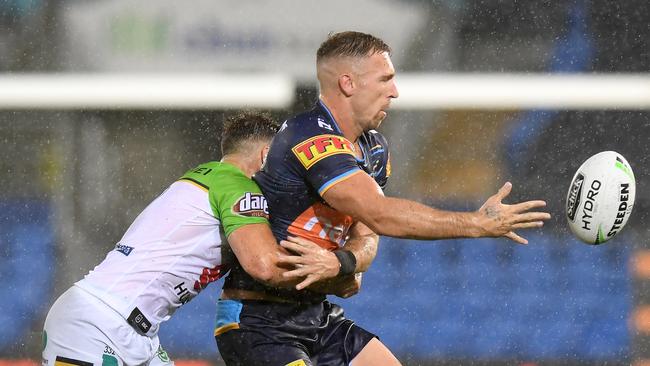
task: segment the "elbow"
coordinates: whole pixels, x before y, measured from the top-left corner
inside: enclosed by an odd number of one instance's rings
[[[370,218],[360,220],[374,232],[380,235],[388,235],[385,231],[385,227],[380,219],[374,217],[370,217]]]
[[[278,272],[274,262],[267,258],[265,259],[261,259],[257,261],[253,264],[244,269],[253,279],[263,284],[275,287],[281,282],[279,270]]]
[[[345,294],[343,298],[348,298],[352,296],[356,295],[360,292],[361,288],[361,284],[360,281],[355,281],[355,283],[350,289],[350,291]]]
[[[348,298],[355,295],[359,293],[361,288],[362,273],[356,273],[352,279],[347,286],[346,286],[336,295],[342,298]]]
[[[266,285],[271,285],[271,286],[275,285],[275,278],[273,275],[272,271],[269,270],[264,268],[255,268],[257,269],[251,271],[247,271],[251,277],[257,281],[262,283]]]

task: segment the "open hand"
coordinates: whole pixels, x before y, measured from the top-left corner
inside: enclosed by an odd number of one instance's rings
[[[296,253],[296,255],[279,254],[278,263],[294,265],[295,269],[283,273],[283,277],[288,278],[305,278],[295,286],[297,290],[301,290],[315,282],[337,276],[340,268],[340,262],[334,253],[325,249],[306,239],[297,237],[288,237],[287,240],[281,240],[280,245],[291,252]]]
[[[545,212],[529,211],[546,206],[546,202],[541,200],[534,200],[510,205],[502,203],[512,190],[512,183],[506,182],[497,193],[489,198],[477,212],[482,226],[485,231],[482,236],[497,237],[503,236],[521,244],[528,244],[527,240],[515,233],[515,230],[542,227],[544,221],[550,219],[550,214]]]

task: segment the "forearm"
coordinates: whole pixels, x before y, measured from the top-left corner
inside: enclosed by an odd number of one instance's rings
[[[279,256],[278,253],[289,254],[286,250],[278,245],[278,252],[274,253],[268,253],[266,258],[256,264],[257,270],[246,271],[257,281],[271,287],[284,288],[294,288],[301,280],[297,278],[289,278],[283,275],[286,272],[294,268],[289,266],[283,265],[278,261]]]
[[[453,212],[440,210],[412,201],[398,198],[386,197],[374,180],[365,174],[356,174],[350,178],[333,186],[322,196],[328,204],[340,212],[348,214],[356,221],[361,221],[377,234],[396,237],[421,239],[425,240],[464,237],[475,237],[483,235],[482,223],[476,212]]]
[[[376,233],[371,230],[365,225],[362,223],[356,222],[350,231],[350,237],[343,248],[353,253],[356,259],[356,273],[367,271],[377,254],[379,237]]]
[[[419,239],[443,239],[463,237],[478,237],[484,234],[478,218],[475,212],[453,212],[435,209],[413,201],[389,197],[382,197],[379,208],[368,213],[362,212],[363,217],[358,217],[375,232],[381,235],[395,237]]]
[[[286,255],[289,253],[278,244],[268,226],[264,224],[254,224],[240,227],[229,236],[228,240],[230,247],[237,258],[242,268],[252,277],[257,281],[269,286],[276,287],[293,288],[296,284],[300,282],[298,278],[288,278],[282,274],[294,267],[289,264],[279,262],[281,255]]]
[[[342,250],[350,251],[356,257],[356,266],[353,274],[347,275],[339,275],[325,280],[321,280],[308,287],[310,290],[327,294],[333,294],[340,297],[347,298],[359,292],[361,284],[362,272],[365,272],[373,261],[377,253],[379,237],[371,230],[367,226],[360,222],[356,222],[350,229],[350,236]]]

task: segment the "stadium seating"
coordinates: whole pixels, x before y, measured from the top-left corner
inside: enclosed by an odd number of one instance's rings
[[[402,359],[448,359],[462,355],[466,358],[493,360],[507,359],[536,360],[568,359],[619,360],[628,356],[630,343],[626,322],[632,306],[631,287],[627,266],[630,250],[624,238],[602,246],[588,246],[571,238],[548,236],[539,231],[529,234],[529,246],[515,246],[503,239],[458,240],[423,242],[383,238],[376,261],[364,277],[361,293],[349,299],[329,298],[344,307],[347,316],[365,328],[375,333]],[[214,358],[217,351],[212,336],[214,321],[214,305],[222,282],[218,282],[177,312],[173,319],[163,325],[160,335],[161,341],[172,357],[188,356]]]
[[[572,359],[619,360],[629,356],[630,341],[626,321],[632,305],[631,286],[627,266],[630,250],[624,238],[602,246],[588,246],[568,237],[546,235],[540,231],[529,234],[529,246],[514,246],[503,239],[455,240],[440,242],[421,242],[383,238],[376,261],[365,277],[361,294],[347,300],[331,299],[344,306],[347,315],[362,326],[375,333],[397,354],[404,359],[447,359],[459,356],[489,360],[509,359],[534,360]]]
[[[46,202],[34,200],[12,200],[10,201],[0,201],[0,279],[0,290],[3,295],[0,299],[0,323],[2,327],[0,334],[0,351],[19,346],[20,339],[30,332],[32,328],[40,328],[51,299],[55,269],[54,262],[54,237],[49,219],[49,207]]]

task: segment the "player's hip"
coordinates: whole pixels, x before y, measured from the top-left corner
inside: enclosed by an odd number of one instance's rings
[[[345,318],[342,308],[327,301],[316,303],[285,303],[244,300],[219,300],[217,307],[217,320],[215,335],[222,357],[233,365],[261,364],[276,365],[293,364],[294,361],[303,360],[305,365],[309,365],[320,358],[340,358],[342,364],[350,360],[375,336],[359,327],[350,320]]]
[[[132,326],[118,313],[99,299],[74,285],[58,298],[49,311],[45,322],[43,339],[44,343],[43,354],[44,364],[51,365],[64,364],[80,365],[91,364],[121,366],[147,364],[160,354],[158,337],[148,337],[138,334]],[[166,354],[161,354],[162,358],[166,358]]]

